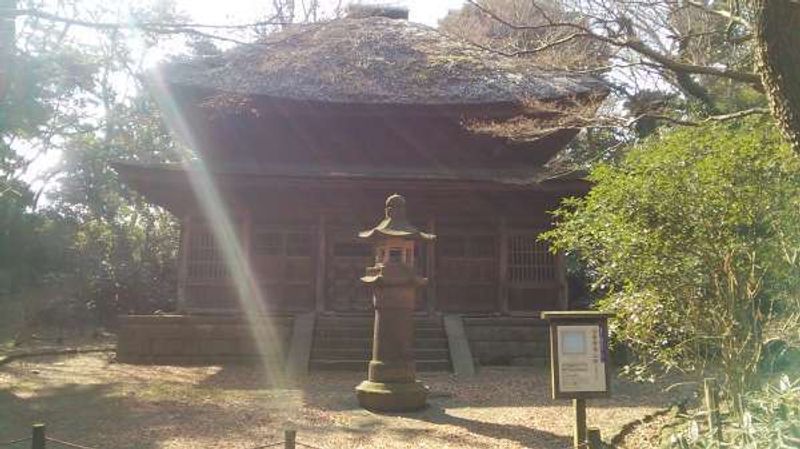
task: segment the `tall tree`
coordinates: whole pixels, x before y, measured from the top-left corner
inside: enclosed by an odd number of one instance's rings
[[[501,11],[508,17],[520,23],[531,26],[524,30],[514,29],[486,15],[478,8],[473,5],[465,5],[461,10],[452,10],[439,23],[440,30],[510,56],[528,58],[535,64],[547,67],[557,67],[581,70],[607,65],[610,52],[606,45],[600,42],[572,36],[572,31],[544,26],[549,18],[560,21],[582,20],[577,14],[566,10],[560,1],[543,1],[539,4],[535,4],[529,0],[485,0],[481,5],[492,10]]]
[[[545,48],[550,51],[578,39],[590,39],[615,48],[611,62],[605,70],[619,91],[666,86],[700,106],[679,110],[677,114],[651,110],[638,117],[601,122],[602,126],[632,124],[645,115],[674,123],[697,125],[699,121],[714,121],[771,112],[766,103],[768,98],[772,114],[796,152],[800,152],[800,108],[798,88],[798,54],[795,50],[800,44],[800,3],[795,0],[755,0],[747,2],[707,2],[668,0],[650,0],[644,8],[639,0],[583,0],[565,1],[563,8],[573,13],[573,17],[551,17],[546,12],[547,4],[540,0],[530,0],[530,4],[541,12],[545,23],[525,23],[484,1],[467,0],[469,4],[497,22],[517,31],[568,30],[567,38],[555,41]],[[585,115],[570,110],[557,119],[575,126],[586,126],[599,123],[597,119],[587,120]]]
[[[754,17],[753,25],[756,42],[757,69],[770,102],[772,113],[785,136],[792,144],[796,152],[800,152],[800,0],[751,0]]]

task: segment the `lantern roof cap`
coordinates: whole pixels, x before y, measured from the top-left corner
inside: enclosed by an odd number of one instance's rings
[[[396,194],[387,197],[385,211],[385,218],[374,228],[359,233],[359,237],[372,240],[381,238],[398,237],[410,240],[433,240],[435,235],[422,232],[410,223],[407,218],[406,211],[406,200],[402,195]]]

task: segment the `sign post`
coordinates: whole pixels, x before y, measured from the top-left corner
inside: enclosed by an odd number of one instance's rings
[[[591,311],[548,311],[541,313],[541,318],[549,321],[550,331],[551,383],[553,399],[573,399],[575,416],[574,449],[584,449],[588,447],[586,413],[586,399],[610,397],[610,378],[611,372],[608,353],[608,330],[607,321],[611,314]]]

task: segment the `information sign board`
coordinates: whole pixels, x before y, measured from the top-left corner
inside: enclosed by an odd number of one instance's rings
[[[554,399],[571,398],[590,398],[607,397],[610,392],[610,368],[608,364],[607,319],[608,315],[595,312],[546,312],[541,315],[550,322],[551,356],[551,372]]]
[[[601,338],[601,327],[597,325],[558,325],[557,329],[559,345],[558,363],[560,392],[565,393],[595,391],[606,391],[605,366],[604,356],[600,346]]]

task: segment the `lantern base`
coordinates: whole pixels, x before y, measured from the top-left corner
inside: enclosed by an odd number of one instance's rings
[[[363,408],[376,411],[397,412],[413,411],[421,409],[425,407],[429,389],[421,381],[417,381],[405,383],[384,383],[365,380],[355,388],[358,401]]]

